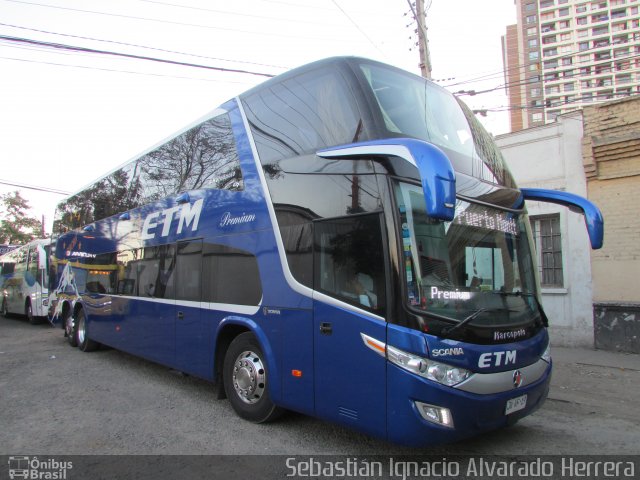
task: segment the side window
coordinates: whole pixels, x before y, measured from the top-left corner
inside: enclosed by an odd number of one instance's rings
[[[262,297],[262,290],[258,266],[256,257],[251,253],[224,245],[204,244],[202,262],[203,267],[202,296],[205,302],[245,305],[258,305]]]
[[[117,294],[131,296],[136,296],[138,291],[137,270],[138,256],[142,249],[119,251],[117,257],[118,270],[117,289]]]
[[[201,294],[202,280],[201,276],[202,266],[202,240],[191,240],[193,241],[178,242],[177,249],[176,277],[175,288],[175,298],[178,300],[197,301],[201,301]]]
[[[339,299],[381,315],[385,313],[385,275],[381,221],[379,214],[367,214],[314,222],[314,288]]]
[[[175,248],[173,245],[160,245],[162,246],[150,247],[140,249],[140,259],[137,263],[138,277],[138,296],[145,297],[173,299],[174,290]]]

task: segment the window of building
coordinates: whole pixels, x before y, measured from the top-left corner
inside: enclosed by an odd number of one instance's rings
[[[612,19],[617,18],[625,17],[627,13],[626,14],[626,9],[622,8],[624,9],[612,10],[611,13],[611,17]]]
[[[570,20],[565,20],[558,22],[559,29],[565,29],[570,28],[571,22],[570,24]]]
[[[566,78],[570,78],[574,76],[574,71],[575,70],[571,69],[563,72],[563,77]]]
[[[558,13],[560,17],[564,16],[568,16],[570,13],[570,9],[567,7],[563,7],[565,8],[560,8],[558,11]]]
[[[560,34],[560,41],[567,41],[571,40],[572,36],[572,35],[569,31],[568,33],[564,33]]]
[[[555,23],[551,22],[552,23],[543,24],[541,27],[541,32],[544,33],[555,31]]]
[[[555,86],[550,86],[546,88],[547,95],[548,94],[555,94],[559,93],[559,86],[557,85],[553,85]]]
[[[586,29],[582,30],[578,30],[577,34],[578,38],[581,38],[586,37],[589,35],[589,31]]]
[[[590,61],[590,55],[580,55],[579,58],[579,63],[586,63]]]
[[[525,17],[525,23],[528,24],[532,24],[537,22],[537,15],[530,15]]]
[[[550,7],[554,5],[554,0],[541,0],[540,5],[540,7],[541,9]]]
[[[544,50],[543,52],[543,56],[547,57],[548,56],[552,56],[557,55],[557,48],[553,47],[554,48],[549,48]]]
[[[535,3],[528,3],[524,5],[524,10],[528,12],[533,11],[535,11],[536,6]],[[553,4],[553,0],[551,0],[552,5]],[[542,5],[541,6],[542,8]]]
[[[573,49],[572,45],[562,45],[564,46],[560,46],[558,50],[560,54],[566,54],[571,53]]]
[[[611,2],[610,2],[612,7],[616,6],[623,5],[626,3],[626,0],[611,0]]]
[[[541,21],[545,21],[554,19],[555,17],[555,12],[553,11],[549,11],[551,12],[542,13],[540,16]]]
[[[528,44],[529,48],[534,48],[538,46],[538,42],[537,38],[532,39],[528,40]]]
[[[531,51],[533,52],[529,52],[528,57],[530,61],[535,60],[536,60],[539,58],[539,54],[538,51]]]
[[[549,60],[544,62],[544,68],[546,69],[550,69],[557,68],[558,64],[558,59],[552,59],[554,60]]]
[[[589,42],[580,42],[578,46],[580,51],[584,51],[589,49]]]
[[[537,123],[537,122],[541,122],[543,120],[542,113],[533,113],[531,117],[532,122]]]
[[[569,66],[573,64],[573,58],[571,57],[564,57],[566,58],[562,58],[562,65],[565,66]]]
[[[588,21],[587,17],[580,17],[576,19],[577,25],[585,25],[589,22]]]
[[[537,35],[537,28],[535,27],[531,27],[527,28],[527,35],[529,36],[533,36]]]
[[[577,5],[576,8],[576,13],[583,13],[587,11],[587,7],[586,4],[581,4],[583,5]]]
[[[546,287],[564,287],[563,275],[562,252],[560,225],[560,217],[558,213],[553,215],[539,216],[532,216],[531,221],[538,262],[541,286]]]
[[[608,25],[603,25],[605,26],[594,27],[592,30],[592,34],[593,36],[604,35],[608,33],[609,31]]]
[[[622,22],[620,23],[612,24],[612,32],[614,32],[623,31],[627,29],[627,24],[626,22]]]
[[[591,73],[591,67],[584,67],[580,68],[580,75],[590,75]]]
[[[607,2],[605,1],[600,1],[598,2],[592,2],[590,7],[591,7],[592,12],[594,10],[597,10],[607,8]]]
[[[541,92],[541,89],[539,88],[532,88],[530,91],[530,96],[534,97],[536,96],[540,96]]]
[[[556,35],[551,35],[543,37],[542,42],[544,45],[554,43],[558,40],[557,39]]]

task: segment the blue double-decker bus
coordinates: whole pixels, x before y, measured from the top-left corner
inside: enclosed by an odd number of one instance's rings
[[[552,366],[545,313],[542,309],[530,227],[525,205],[527,199],[564,204],[584,214],[593,249],[602,245],[603,225],[599,210],[587,200],[569,193],[540,189],[518,189],[495,143],[463,103],[434,83],[390,66],[364,59],[340,57],[309,64],[274,78],[229,101],[199,121],[60,203],[55,228],[60,232],[52,257],[52,313],[64,328],[70,343],[87,352],[104,344],[214,382],[242,419],[266,423],[288,409],[328,420],[395,442],[417,446],[453,441],[511,424],[539,408],[547,396]]]

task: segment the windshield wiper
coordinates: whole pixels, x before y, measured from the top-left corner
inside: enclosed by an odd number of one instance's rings
[[[459,328],[465,325],[470,322],[474,319],[481,313],[482,313],[489,310],[488,309],[482,308],[477,310],[470,315],[466,317],[453,326],[444,330],[443,331],[444,334],[449,334]]]

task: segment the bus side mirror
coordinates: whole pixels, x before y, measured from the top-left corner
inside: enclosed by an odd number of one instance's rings
[[[581,213],[584,217],[586,226],[592,249],[599,249],[603,246],[604,227],[604,223],[601,211],[595,204],[583,197],[567,192],[554,190],[533,188],[522,188],[521,190],[524,200],[538,201],[559,204],[567,207],[574,212]]]
[[[356,160],[361,159],[369,159],[377,157],[396,156],[402,158],[417,167],[421,179],[427,214],[434,219],[450,221],[454,218],[456,201],[455,174],[452,164],[444,152],[434,145],[424,141],[408,138],[392,138],[349,144],[320,150],[316,154],[323,158]]]

